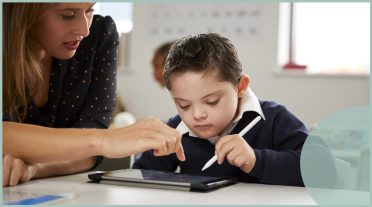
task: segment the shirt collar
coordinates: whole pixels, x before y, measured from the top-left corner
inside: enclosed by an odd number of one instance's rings
[[[231,124],[228,125],[231,127],[227,127],[225,131],[220,134],[222,134],[226,135],[226,131],[231,131],[233,127],[230,126],[235,126],[237,122],[241,119],[244,113],[244,112],[251,111],[257,112],[262,118],[265,121],[265,117],[258,99],[251,89],[249,87],[246,93],[243,97],[242,97],[238,116],[233,120]],[[195,136],[194,134],[187,126],[182,120],[179,125],[178,125],[176,129],[182,134],[190,133],[188,134],[191,136]]]

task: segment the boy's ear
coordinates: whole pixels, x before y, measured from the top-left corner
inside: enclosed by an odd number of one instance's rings
[[[249,76],[245,74],[243,74],[240,78],[239,82],[237,86],[238,96],[240,98],[244,95],[247,90],[249,86],[250,80]]]

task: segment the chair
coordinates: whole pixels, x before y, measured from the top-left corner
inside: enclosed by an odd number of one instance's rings
[[[370,152],[369,145],[367,145],[363,147],[362,146],[360,154],[359,165],[357,175],[356,190],[366,191],[370,191]]]
[[[129,157],[113,159],[104,157],[102,163],[95,168],[94,169],[94,170],[101,171],[108,171],[124,169],[130,168],[133,164],[132,157],[134,156],[129,156]],[[111,128],[118,128],[127,126],[135,122],[136,120],[134,116],[130,113],[126,111],[124,112],[120,112],[116,114],[113,122],[110,127]]]
[[[334,189],[350,190],[354,190],[355,189],[356,177],[356,170],[351,167],[350,163],[338,158],[335,158],[335,164],[338,174],[338,179],[336,184],[334,187]]]

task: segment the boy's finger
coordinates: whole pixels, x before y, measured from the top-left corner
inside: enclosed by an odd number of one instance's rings
[[[235,159],[241,154],[235,150],[231,150],[227,155],[226,157],[230,164],[236,166],[235,163]]]
[[[246,158],[244,156],[240,155],[234,159],[234,165],[238,167],[244,166],[243,165],[246,160]]]
[[[221,149],[220,148],[226,143],[229,142],[232,138],[232,136],[230,135],[229,135],[222,137],[216,144],[215,148],[217,151]]]
[[[229,143],[224,143],[226,144],[222,145],[220,149],[216,151],[217,156],[218,164],[222,164],[224,160],[228,153],[229,153],[234,149],[234,145]]]

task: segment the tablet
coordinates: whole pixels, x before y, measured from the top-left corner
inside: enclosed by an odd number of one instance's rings
[[[96,172],[88,175],[89,179],[90,179],[98,183],[141,187],[156,188],[176,190],[193,191],[208,191],[216,189],[237,183],[237,181],[235,178],[227,177],[216,177],[210,176],[192,175],[176,173],[172,172],[160,171],[137,169],[126,169],[122,170],[103,172]]]

